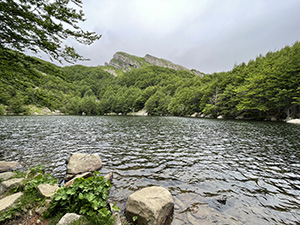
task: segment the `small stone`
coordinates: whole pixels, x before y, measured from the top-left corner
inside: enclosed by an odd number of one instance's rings
[[[107,174],[103,177],[106,179],[106,180],[111,182],[113,178],[113,173],[111,172]]]
[[[58,190],[59,188],[58,184],[53,185],[49,184],[40,184],[39,186],[38,184],[38,189],[41,194],[46,197],[50,197],[55,194]]]
[[[35,211],[37,214],[42,215],[43,215],[44,212],[47,211],[47,207],[42,206],[42,207],[37,208]]]
[[[65,187],[69,187],[70,186],[74,183],[75,179],[83,177],[84,178],[86,178],[92,176],[92,172],[85,172],[87,173],[80,174],[76,176],[71,180],[64,184]]]
[[[40,224],[41,222],[41,220],[39,218],[36,222],[36,224]]]
[[[16,193],[12,195],[6,197],[0,200],[0,211],[1,211],[12,206],[23,194],[24,193],[19,192],[17,193]]]
[[[74,213],[68,213],[64,215],[57,224],[58,225],[66,225],[70,224],[70,223],[80,219],[81,216]]]
[[[4,173],[0,173],[0,179],[5,180],[3,181],[7,180],[16,175],[15,173],[11,172],[2,172]]]
[[[8,162],[4,161],[0,161],[0,172],[3,172],[15,170],[20,167],[20,164],[18,162],[14,161]]]
[[[121,220],[120,215],[119,213],[115,213],[112,215],[115,219],[115,225],[122,225],[122,224]]]
[[[0,185],[0,194],[2,194],[6,191],[21,184],[21,182],[25,179],[23,178],[15,178],[13,179],[7,180],[2,182]]]
[[[73,174],[67,174],[65,178],[66,181],[70,180],[75,177]]]

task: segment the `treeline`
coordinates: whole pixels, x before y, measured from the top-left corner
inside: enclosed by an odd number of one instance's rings
[[[46,106],[51,109],[58,109],[67,114],[73,114],[104,115],[112,112],[124,115],[144,109],[151,115],[166,115],[187,116],[196,113],[213,117],[221,116],[228,118],[268,119],[275,118],[280,120],[289,117],[300,117],[300,43],[296,42],[292,47],[288,46],[277,52],[268,52],[265,57],[261,55],[254,60],[234,66],[231,71],[197,76],[187,71],[179,71],[153,66],[133,70],[115,77],[105,71],[106,67],[87,67],[79,65],[61,68],[41,60],[2,49],[0,64],[1,81],[0,86],[0,104],[8,111],[19,113],[26,111],[26,105]]]

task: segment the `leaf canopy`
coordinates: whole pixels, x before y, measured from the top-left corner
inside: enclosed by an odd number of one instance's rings
[[[42,51],[48,54],[50,58],[60,61],[63,59],[68,62],[72,62],[80,60],[86,60],[85,58],[77,53],[73,47],[67,45],[62,46],[64,39],[73,38],[82,44],[89,45],[100,38],[102,36],[95,33],[95,32],[83,31],[78,25],[79,22],[85,21],[84,14],[82,10],[82,0],[1,0],[0,5],[0,47],[21,51],[29,50],[35,53]]]

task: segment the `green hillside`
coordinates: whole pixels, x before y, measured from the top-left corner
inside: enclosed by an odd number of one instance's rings
[[[264,56],[259,56],[254,60],[235,66],[231,71],[198,76],[190,71],[182,70],[177,70],[155,66],[148,66],[123,73],[118,72],[119,76],[114,76],[105,71],[108,67],[87,67],[78,65],[66,67],[60,67],[42,60],[4,49],[0,49],[0,114],[30,114],[30,106],[46,107],[52,110],[59,110],[64,113],[78,115],[84,113],[90,115],[101,115],[113,112],[124,115],[144,109],[151,115],[165,115],[188,116],[193,114],[201,116],[233,118],[258,119],[276,119],[281,120],[291,117],[300,117],[300,43],[296,42],[292,47],[288,46],[276,52],[270,52]]]

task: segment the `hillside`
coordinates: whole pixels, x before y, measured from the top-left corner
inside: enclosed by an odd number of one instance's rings
[[[144,57],[138,57],[123,53],[116,53],[110,63],[105,66],[91,67],[79,66],[59,67],[45,61],[1,48],[0,57],[0,114],[31,114],[32,105],[39,108],[46,107],[53,111],[58,110],[66,114],[72,114],[103,115],[113,113],[125,115],[144,109],[151,115],[167,115],[236,118],[253,119],[282,120],[287,118],[300,117],[300,45],[297,41],[292,47],[288,46],[276,52],[270,52],[264,56],[259,56],[254,60],[235,66],[231,71],[219,73],[197,75],[188,69],[165,60],[148,55]]]

